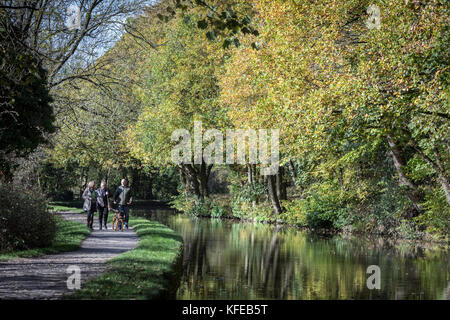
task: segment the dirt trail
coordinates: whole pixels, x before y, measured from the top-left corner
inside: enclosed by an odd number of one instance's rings
[[[126,251],[134,249],[138,242],[138,238],[131,228],[122,232],[113,232],[109,223],[108,230],[98,231],[98,220],[94,219],[94,230],[82,243],[80,249],[70,252],[48,255],[37,258],[27,259],[23,258],[0,262],[0,299],[59,299],[62,295],[74,291],[67,288],[67,280],[71,273],[67,273],[67,267],[74,265],[81,269],[81,289],[87,279],[98,276],[106,271],[106,261]],[[61,213],[60,216],[66,219],[86,223],[86,215],[75,213]]]

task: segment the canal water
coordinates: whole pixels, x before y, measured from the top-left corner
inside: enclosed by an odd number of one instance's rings
[[[437,245],[406,242],[394,242],[381,238],[369,239],[362,237],[346,237],[339,235],[328,237],[319,236],[309,232],[287,227],[278,227],[273,225],[246,223],[228,220],[196,218],[181,214],[176,214],[169,210],[145,210],[139,214],[163,223],[182,235],[184,242],[183,273],[177,295],[177,299],[446,299],[450,299],[450,255],[448,249]],[[367,268],[372,265],[378,266],[380,271],[380,289],[368,289],[367,282],[372,273],[367,273]]]

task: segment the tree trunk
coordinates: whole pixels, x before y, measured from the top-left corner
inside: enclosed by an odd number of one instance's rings
[[[294,186],[299,192],[299,198],[302,199],[303,199],[303,188],[299,185],[297,185],[297,173],[295,169],[294,163],[293,163],[292,159],[288,161],[289,168],[292,174],[291,177]]]
[[[277,173],[275,175],[275,184],[277,197],[281,200],[281,190],[282,178],[280,172],[281,174],[281,167],[279,167],[279,169]]]
[[[192,174],[189,180],[191,184],[191,187],[195,196],[197,200],[197,201],[203,199],[202,194],[200,190],[200,186],[196,176],[196,174]]]
[[[266,185],[267,180],[267,176],[263,175],[260,174],[259,177],[259,183],[265,185]]]
[[[291,176],[294,186],[296,185],[297,179],[297,173],[295,169],[294,164],[292,160],[293,159],[289,160],[288,164],[292,174]]]
[[[287,196],[286,183],[284,180],[284,169],[281,165],[276,176],[276,178],[277,194],[280,200],[287,200]]]
[[[248,180],[249,185],[252,185],[253,183],[254,177],[253,175],[252,164],[248,164],[247,166]]]
[[[440,158],[438,152],[436,148],[433,148],[433,152],[435,159],[435,161],[434,161],[424,153],[424,152],[412,138],[413,147],[425,161],[431,165],[436,172],[438,176],[438,180],[442,187],[444,191],[446,198],[447,203],[450,205],[450,189],[448,177],[446,176],[445,169],[440,160]]]
[[[447,178],[445,176],[441,175],[438,178],[444,191],[448,205],[450,205],[450,193],[449,182]]]
[[[280,188],[280,196],[281,194],[280,200],[287,200],[287,184],[285,179],[284,181],[284,167],[281,167],[280,165],[280,179],[281,183]]]
[[[108,184],[108,183],[110,175],[111,168],[109,167],[108,166],[108,171],[107,169],[105,180],[107,186]]]
[[[277,216],[282,212],[282,208],[276,191],[276,185],[275,176],[273,175],[269,175],[267,176],[268,184],[268,189],[269,197],[273,207],[274,211]]]
[[[182,186],[184,194],[187,198],[187,196],[189,192],[187,177],[185,172],[182,166],[179,166],[179,174],[180,182]]]
[[[209,197],[209,188],[208,184],[209,178],[213,165],[207,165],[204,161],[201,165],[196,167],[192,164],[182,165],[186,174],[187,180],[191,186],[194,194],[198,200],[202,200],[206,197]]]
[[[213,166],[212,164],[208,165],[204,162],[200,165],[200,167],[198,171],[197,169],[200,188],[200,190],[202,198],[209,197],[209,188],[208,183],[211,170]]]
[[[401,152],[391,136],[387,134],[387,139],[390,149],[389,153],[393,160],[396,171],[399,177],[399,184],[405,186],[407,189],[406,193],[408,197],[412,203],[416,211],[419,213],[423,210],[419,204],[420,200],[418,189],[416,185],[406,176],[403,170],[405,165]]]
[[[203,162],[200,166],[200,174],[199,178],[200,186],[200,191],[202,195],[202,198],[204,198],[208,196],[209,194],[208,189],[208,185],[206,169],[206,164],[204,163]]]
[[[202,199],[202,194],[200,190],[200,185],[197,176],[197,172],[195,168],[192,164],[184,164],[182,165],[185,171],[187,180],[190,188],[190,190],[194,195],[196,198],[196,203],[197,201]]]
[[[152,190],[153,186],[153,174],[150,174],[148,179],[149,179],[147,186],[146,198],[149,200],[153,200],[154,197],[153,194]]]
[[[445,169],[440,160],[440,158],[436,148],[433,148],[433,152],[436,159],[436,164],[434,167],[436,171],[437,169],[438,175],[438,179],[444,191],[448,205],[450,205],[450,190],[448,177],[446,175]]]

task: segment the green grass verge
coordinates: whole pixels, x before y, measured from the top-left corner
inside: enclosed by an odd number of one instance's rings
[[[68,206],[52,203],[51,202],[48,206],[49,211],[54,212],[78,212],[82,213],[83,212],[82,208],[72,207],[73,206]]]
[[[42,248],[36,248],[27,250],[15,251],[0,254],[0,260],[7,260],[17,258],[27,258],[38,257],[47,254],[51,254],[79,249],[81,242],[91,233],[85,225],[78,222],[65,220],[59,216],[55,216],[56,224],[56,235],[51,246]]]
[[[136,232],[140,242],[135,249],[121,254],[108,262],[109,270],[100,277],[87,281],[83,288],[70,295],[63,297],[67,299],[148,299],[171,298],[177,286],[178,274],[181,270],[181,263],[183,241],[181,236],[169,228],[155,221],[130,216],[129,222]]]

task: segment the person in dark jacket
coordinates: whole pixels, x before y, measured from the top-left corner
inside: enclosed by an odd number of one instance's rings
[[[97,196],[95,188],[95,182],[93,181],[88,182],[88,186],[83,193],[82,198],[84,199],[83,210],[87,212],[87,227],[91,229],[93,229],[93,222],[94,216],[96,209],[97,200]]]
[[[109,189],[107,188],[107,184],[105,180],[102,180],[99,188],[96,190],[97,194],[97,210],[99,214],[99,230],[102,230],[102,223],[106,231],[107,228],[107,221],[109,210],[108,206],[109,202]]]
[[[123,210],[125,214],[125,226],[127,230],[128,228],[129,212],[129,207],[132,203],[132,196],[131,189],[128,185],[128,180],[126,179],[122,179],[121,182],[121,186],[118,187],[115,192],[113,197],[114,203],[115,204],[119,203],[118,204],[118,210]]]

